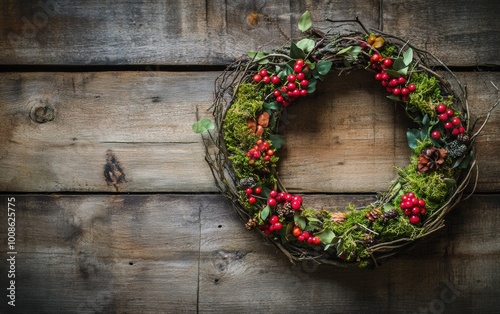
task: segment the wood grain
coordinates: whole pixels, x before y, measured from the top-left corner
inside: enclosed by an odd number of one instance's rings
[[[8,195],[16,197],[17,247],[16,311],[28,313],[75,313],[116,312],[120,313],[197,312],[253,312],[257,309],[263,312],[309,312],[322,313],[358,311],[375,313],[432,311],[442,305],[450,312],[494,312],[499,306],[499,269],[500,246],[495,236],[500,230],[498,194],[475,196],[458,207],[448,219],[446,228],[411,251],[389,261],[376,270],[365,270],[319,266],[312,264],[292,265],[283,254],[257,233],[247,231],[227,201],[217,194],[184,195]],[[346,203],[365,204],[373,200],[373,195],[308,195],[305,202],[326,207],[343,207]],[[0,272],[6,273],[7,263],[0,263]],[[0,219],[6,222],[6,211],[0,211]],[[0,234],[5,234],[6,224],[0,224]],[[7,195],[0,197],[0,204],[6,204]],[[2,301],[0,311],[5,312],[7,304]],[[0,253],[5,254],[5,246],[1,246]]]
[[[0,190],[31,192],[75,191],[86,192],[209,192],[216,191],[209,169],[205,162],[201,138],[191,130],[191,125],[206,112],[213,98],[213,83],[219,72],[91,72],[85,73],[0,73]],[[353,73],[345,78],[332,78],[320,87],[316,95],[297,103],[287,112],[285,133],[288,143],[282,151],[281,173],[286,186],[299,192],[342,193],[385,191],[388,182],[395,177],[393,165],[405,166],[409,159],[405,131],[410,126],[402,111],[386,100],[385,96],[368,73]],[[500,130],[500,111],[496,109],[476,144],[479,158],[479,191],[493,192],[500,188],[500,168],[497,156]],[[471,111],[476,116],[484,113],[499,97],[491,82],[500,87],[500,76],[493,72],[482,73],[458,73],[459,77],[468,87]],[[104,171],[109,168],[108,155],[114,156],[116,165],[124,176],[123,181],[117,184],[105,179]]]
[[[142,65],[146,71],[152,69],[147,65],[223,65],[251,50],[280,46],[299,35],[296,26],[300,15],[306,10],[310,11],[319,29],[331,28],[333,23],[325,22],[326,18],[341,20],[359,18],[368,27],[379,28],[406,38],[439,56],[447,64],[461,66],[500,64],[496,49],[500,44],[500,24],[495,14],[500,10],[498,3],[487,0],[479,0],[470,5],[468,1],[440,1],[429,5],[428,1],[420,0],[409,3],[401,1],[356,0],[347,2],[339,1],[315,1],[285,2],[277,0],[259,1],[168,1],[131,1],[118,3],[94,0],[81,3],[67,0],[25,1],[6,0],[0,6],[0,35],[0,64],[49,65]],[[337,23],[338,31],[344,31],[347,23]],[[349,28],[361,29],[351,23]]]

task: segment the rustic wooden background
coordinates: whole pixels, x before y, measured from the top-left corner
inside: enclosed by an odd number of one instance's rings
[[[278,0],[232,1],[136,1],[4,0],[0,5],[0,223],[1,244],[0,289],[7,289],[6,236],[7,197],[16,197],[17,221],[16,310],[1,296],[0,313],[244,313],[248,312],[305,313],[498,313],[500,309],[500,161],[500,110],[495,111],[477,143],[479,177],[476,194],[458,207],[439,234],[376,270],[332,268],[310,264],[294,265],[256,233],[246,231],[229,204],[216,190],[205,161],[200,137],[191,131],[191,124],[204,115],[212,100],[213,82],[225,65],[249,50],[278,46],[297,36],[296,24],[302,12],[309,9],[320,29],[333,26],[324,19],[351,19],[357,16],[368,26],[397,34],[430,51],[452,67],[468,90],[472,113],[478,117],[499,99],[500,73],[500,2],[495,0],[398,1],[390,0],[282,1]],[[387,101],[369,73],[356,73],[338,80],[334,77],[319,88],[317,95],[294,106],[287,115],[287,145],[283,155],[282,175],[288,189],[305,194],[306,203],[326,208],[343,207],[348,203],[365,204],[394,177],[393,166],[407,163],[405,131],[409,125],[401,112]],[[356,26],[341,23],[338,30]],[[105,169],[114,175],[104,177]]]

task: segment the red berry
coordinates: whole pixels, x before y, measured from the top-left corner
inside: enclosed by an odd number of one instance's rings
[[[253,78],[254,82],[258,83],[259,82],[262,80],[262,76],[258,74],[255,74]]]
[[[382,80],[387,81],[391,78],[390,77],[387,73],[384,72],[382,75]]]
[[[459,133],[461,134],[465,132],[465,128],[462,126],[460,126],[459,129]]]
[[[275,206],[277,202],[275,198],[269,197],[271,198],[268,198],[267,202],[269,206],[273,207]]]
[[[426,213],[426,209],[425,208],[421,208],[420,215],[425,215]]]
[[[385,58],[382,63],[383,67],[387,68],[391,66],[393,63],[393,61],[389,58]]]
[[[409,94],[410,92],[408,88],[404,87],[402,88],[401,89],[401,95],[405,96]]]
[[[380,61],[382,58],[380,54],[376,53],[372,55],[370,59],[371,64],[372,63],[376,63],[380,62]]]
[[[443,113],[439,115],[439,120],[444,122],[444,121],[448,120],[448,115],[445,113]]]
[[[322,243],[321,242],[320,238],[319,238],[316,236],[314,236],[313,239],[313,243],[314,245],[318,245]]]
[[[278,103],[282,103],[284,100],[283,96],[279,95],[281,96],[277,96],[276,99],[276,100]]]
[[[281,96],[281,92],[279,90],[275,90],[274,92],[273,90],[273,95],[274,97],[278,97]]]
[[[384,87],[387,87],[388,83],[388,81],[384,80],[385,81],[381,81],[381,85]]]
[[[446,114],[450,117],[454,116],[454,111],[451,109],[447,109],[446,112]]]
[[[412,84],[410,84],[407,86],[411,93],[412,92],[416,91],[416,85]]]
[[[295,63],[295,65],[299,65],[304,66],[305,63],[303,59],[297,59]]]
[[[248,201],[250,204],[254,204],[256,202],[256,198],[252,196],[251,195],[248,199]]]
[[[296,89],[296,84],[291,82],[287,84],[287,90],[292,91]]]
[[[268,76],[264,76],[262,80],[263,80],[264,84],[267,84],[271,83],[271,78]]]
[[[287,193],[286,195],[285,193],[285,198],[286,202],[291,202],[293,200],[293,196],[291,194]]]
[[[393,95],[397,96],[401,93],[401,89],[396,87],[395,89],[394,87],[392,91]]]
[[[266,69],[261,69],[263,70],[260,70],[259,74],[263,77],[269,76],[268,75],[268,73]]]
[[[254,189],[254,193],[256,194],[260,194],[262,190],[262,188],[261,187],[257,187]]]
[[[419,199],[419,205],[418,203],[419,207],[425,207],[426,204],[425,200],[421,199]]]
[[[301,91],[300,89],[300,96],[304,97],[307,96],[307,90],[306,89],[302,89]]]
[[[274,225],[274,229],[275,231],[279,231],[281,230],[283,226],[281,222],[276,222]]]
[[[300,91],[299,89],[295,89],[292,93],[294,98],[296,98],[300,97]]]
[[[307,87],[309,85],[308,80],[307,80],[303,79],[305,80],[300,81],[300,86],[303,87]]]
[[[269,192],[269,196],[272,198],[276,198],[278,196],[278,192],[276,190],[272,190]]]
[[[275,75],[271,77],[271,82],[276,85],[280,83],[281,81],[279,77]]]
[[[302,71],[302,65],[295,64],[293,68],[294,72],[297,73],[301,73]]]
[[[408,198],[409,198],[413,199],[415,196],[416,195],[412,192],[408,192],[410,193],[407,193]]]
[[[413,215],[417,215],[420,214],[420,207],[413,207],[411,211],[411,212]]]
[[[291,202],[291,208],[296,211],[300,210],[301,204],[301,202],[297,201],[295,201],[295,200]]]
[[[408,96],[407,95],[403,95],[402,97],[401,95],[401,101],[406,102],[408,101]]]
[[[413,224],[418,224],[420,221],[420,217],[416,215],[411,215],[409,219],[410,219],[410,223]]]
[[[301,72],[299,73],[297,73],[296,78],[297,76],[297,80],[301,81],[305,79],[306,77],[305,73]]]
[[[279,217],[276,215],[274,215],[270,217],[269,221],[271,224],[275,224],[275,223],[279,222]]]
[[[307,243],[310,244],[314,243],[313,242],[313,237],[311,236],[310,235],[307,239]]]
[[[459,118],[455,117],[451,120],[451,121],[453,125],[458,126],[456,125],[460,125],[461,121]]]
[[[282,102],[282,106],[285,107],[289,106],[290,105],[290,101],[283,100]]]
[[[305,239],[309,238],[310,236],[309,232],[305,231],[302,233],[302,237],[303,235]]]
[[[460,133],[460,129],[458,128],[456,128],[452,130],[452,135],[454,136],[458,136]]]
[[[249,195],[253,193],[253,192],[252,188],[247,188],[245,191],[246,194]]]
[[[452,123],[451,122],[447,122],[444,124],[444,128],[448,130],[452,129],[453,127]]]
[[[410,216],[411,214],[411,210],[409,208],[405,208],[404,210],[404,214],[407,216]]]
[[[302,234],[298,236],[297,239],[299,242],[303,242],[305,239],[305,238]]]
[[[381,81],[383,76],[383,74],[381,73],[377,73],[375,76],[375,80]]]
[[[391,87],[394,87],[398,85],[398,80],[394,78],[390,80],[388,85]]]
[[[406,201],[402,201],[400,204],[400,209],[405,209],[406,207]]]
[[[302,231],[299,227],[295,227],[293,230],[293,235],[297,237],[301,235]]]
[[[431,137],[434,139],[438,139],[442,136],[441,135],[439,131],[434,131],[431,133]]]
[[[268,155],[266,155],[265,157],[264,155],[264,160],[265,162],[269,162],[271,159],[272,158]]]
[[[296,81],[296,75],[292,74],[289,74],[287,78],[288,82],[292,82],[292,83]]]
[[[293,197],[293,201],[300,201],[298,202],[302,203],[302,197],[298,195],[296,195]]]
[[[401,76],[402,77],[398,77],[398,83],[402,85],[404,85],[406,83],[406,79],[405,78]]]
[[[447,109],[445,105],[443,104],[439,104],[436,108],[436,112],[440,114],[445,113]]]

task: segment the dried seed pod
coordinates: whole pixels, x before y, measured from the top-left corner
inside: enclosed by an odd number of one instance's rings
[[[365,217],[371,221],[373,222],[374,221],[378,220],[382,215],[382,211],[378,208],[374,208],[366,213]]]

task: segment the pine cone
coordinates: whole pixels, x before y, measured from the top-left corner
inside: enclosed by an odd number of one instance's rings
[[[284,204],[280,204],[282,203],[277,204],[276,207],[275,211],[279,218],[285,217],[288,216],[293,216],[294,211],[293,210],[291,207],[291,203],[287,202]]]
[[[240,179],[239,183],[242,188],[245,189],[249,187],[253,187],[256,183],[255,179],[251,177],[247,178]]]
[[[366,247],[372,246],[372,245],[376,244],[376,241],[371,234],[364,234],[360,236],[363,243]]]
[[[245,225],[245,226],[247,230],[251,230],[257,227],[258,223],[258,221],[256,217],[252,217],[254,218],[250,218],[248,221]]]
[[[470,138],[468,134],[464,133],[462,133],[458,135],[457,138],[460,142],[465,143],[465,144],[469,142]]]
[[[341,224],[345,221],[346,217],[346,214],[342,212],[333,212],[331,216],[332,221],[334,221],[336,223]]]
[[[447,152],[448,150],[448,155],[452,158],[456,158],[461,156],[466,152],[467,148],[468,147],[464,144],[458,144],[460,143],[456,140],[454,140],[446,146]]]
[[[366,213],[365,217],[369,220],[373,222],[379,219],[382,215],[382,211],[378,208],[374,208]]]
[[[418,159],[418,172],[425,172],[438,170],[440,166],[444,163],[447,156],[447,150],[443,148],[430,147],[423,149]]]
[[[389,210],[383,213],[381,218],[382,218],[384,224],[388,222],[388,220],[396,218],[399,215],[397,211],[398,210],[392,209]]]

